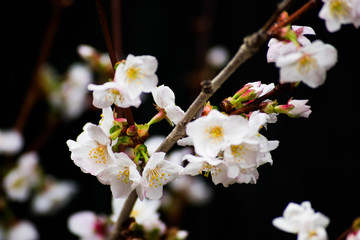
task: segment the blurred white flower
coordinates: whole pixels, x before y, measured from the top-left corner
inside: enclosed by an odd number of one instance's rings
[[[290,202],[283,213],[283,217],[278,217],[273,220],[273,225],[279,229],[291,233],[298,234],[298,240],[327,240],[327,235],[325,229],[330,222],[329,218],[322,214],[323,213],[315,212],[311,207],[311,203],[307,201],[301,203],[301,205]]]
[[[11,226],[6,235],[6,240],[35,240],[39,239],[39,235],[37,230],[33,224],[30,221],[26,220],[22,220],[18,222],[15,225]]]
[[[106,238],[107,231],[105,222],[106,220],[104,217],[98,216],[92,211],[83,211],[72,214],[69,218],[67,224],[69,231],[80,238],[80,240],[105,240]]]
[[[29,152],[20,156],[16,167],[6,174],[3,182],[3,186],[6,192],[8,197],[12,200],[22,202],[28,199],[29,196],[32,189],[37,185],[38,181],[38,157],[37,153],[33,152]]]
[[[222,67],[228,62],[229,58],[229,53],[227,49],[223,46],[217,45],[219,46],[214,46],[210,48],[207,52],[206,56],[206,60],[209,65],[215,68],[220,68]]]
[[[155,228],[157,228],[163,232],[165,231],[165,226],[159,218],[159,213],[157,212],[161,204],[160,200],[153,200],[145,199],[141,201],[137,200],[129,217],[134,217],[137,223],[143,225],[146,231],[150,231]],[[112,221],[116,222],[119,215],[125,203],[126,199],[118,199],[112,198],[112,207],[113,213],[111,217]]]
[[[49,214],[55,212],[67,204],[75,193],[77,189],[77,187],[75,183],[71,181],[57,181],[52,178],[48,177],[45,181],[45,190],[35,195],[32,201],[32,210],[37,214]]]
[[[5,130],[5,131],[0,129],[0,154],[15,154],[19,152],[23,146],[23,138],[21,134],[16,130]]]
[[[151,135],[145,142],[144,144],[146,145],[148,152],[149,155],[151,156],[161,144],[165,139],[165,136],[159,135]]]
[[[93,81],[92,75],[89,68],[81,63],[76,63],[71,65],[63,80],[50,66],[46,67],[42,73],[43,86],[46,91],[50,104],[61,113],[64,118],[70,120],[78,117],[86,110],[88,106],[87,95],[88,93],[87,88],[88,84]]]
[[[88,93],[87,88],[88,84],[93,81],[91,73],[89,68],[84,65],[80,64],[73,64],[68,71],[67,76],[61,87],[61,94],[63,102],[63,113],[67,119],[73,119],[81,115],[85,111],[88,106],[86,99]]]

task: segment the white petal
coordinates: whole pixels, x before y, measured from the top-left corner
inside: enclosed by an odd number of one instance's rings
[[[157,106],[164,108],[168,106],[174,106],[175,104],[175,96],[173,92],[169,87],[162,85],[152,92],[152,93],[154,100]]]

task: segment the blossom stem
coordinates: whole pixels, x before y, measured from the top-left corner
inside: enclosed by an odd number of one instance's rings
[[[118,61],[114,49],[107,21],[106,15],[103,4],[102,0],[96,0],[96,4],[98,12],[100,22],[105,42],[108,52],[112,65],[113,67]],[[129,125],[134,125],[134,120],[131,108],[119,108],[120,113],[123,112],[126,118]]]
[[[123,225],[129,217],[133,208],[134,205],[138,197],[136,192],[134,189],[127,198],[124,205],[122,210],[113,228],[114,229],[110,237],[109,236],[109,240],[116,240],[123,239],[121,232],[123,228]]]
[[[121,21],[121,0],[111,0],[111,10],[112,26],[113,40],[115,52],[115,55],[117,59],[122,59],[122,35],[121,26],[122,28]]]
[[[277,34],[276,33],[280,31],[280,29],[292,23],[299,18],[305,13],[311,9],[312,8],[316,6],[317,2],[317,0],[309,0],[309,1],[296,11],[288,17],[285,20],[273,25],[274,26],[269,29],[268,34],[268,35],[272,36]]]

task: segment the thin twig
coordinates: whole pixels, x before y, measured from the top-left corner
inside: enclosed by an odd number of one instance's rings
[[[126,201],[120,214],[115,224],[114,225],[113,230],[110,237],[109,236],[109,240],[116,240],[123,239],[121,234],[121,230],[123,226],[123,223],[128,219],[130,215],[134,205],[138,197],[136,191],[132,191],[126,200]]]
[[[21,106],[14,128],[21,133],[23,131],[31,110],[39,96],[40,91],[39,86],[39,73],[44,64],[47,60],[50,53],[59,24],[60,16],[63,8],[71,4],[64,1],[53,1],[52,3],[51,18],[47,27],[38,57],[30,80],[30,84],[22,105]]]
[[[123,52],[122,49],[122,33],[121,14],[121,0],[111,0],[111,16],[112,22],[111,20],[112,25],[112,29],[113,43],[115,51],[115,55],[117,59],[122,59]]]
[[[108,52],[112,65],[113,67],[118,61],[114,49],[107,21],[106,15],[103,4],[102,0],[96,0],[96,4],[98,12],[100,22],[103,34]],[[134,125],[134,120],[131,108],[118,108],[122,110],[119,110],[124,112],[126,118],[129,125]],[[120,115],[122,115],[121,112]]]

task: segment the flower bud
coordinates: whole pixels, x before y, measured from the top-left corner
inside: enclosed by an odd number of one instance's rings
[[[201,115],[202,117],[208,115],[208,114],[213,108],[212,104],[211,106],[209,101],[208,103],[207,101],[206,105],[205,105]]]
[[[132,137],[136,135],[138,130],[138,127],[136,125],[132,125],[128,127],[126,131],[126,135],[130,137]]]

